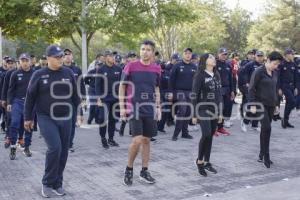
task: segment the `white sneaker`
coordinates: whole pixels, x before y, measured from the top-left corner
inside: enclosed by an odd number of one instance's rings
[[[242,119],[241,122],[241,129],[243,132],[247,132],[247,126],[243,121]]]
[[[300,109],[297,109],[296,112],[296,113],[299,118],[300,114]]]
[[[224,121],[224,127],[226,128],[230,128],[231,126],[231,125],[230,121]]]
[[[261,128],[259,127],[251,127],[252,130],[257,132],[261,132]]]
[[[188,125],[188,131],[190,132],[194,132],[195,131],[194,126],[190,125]]]
[[[197,125],[194,125],[193,127],[194,131],[197,131],[201,128]]]

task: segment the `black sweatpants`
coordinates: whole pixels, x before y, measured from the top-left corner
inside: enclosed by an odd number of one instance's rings
[[[199,142],[198,156],[198,160],[203,160],[203,157],[205,162],[209,162],[210,158],[211,151],[212,145],[213,135],[217,128],[217,119],[204,119],[204,117],[207,118],[211,116],[205,111],[207,110],[200,110],[199,114],[200,116],[200,123],[202,134],[202,136]]]
[[[260,120],[261,124],[260,143],[260,155],[264,156],[268,154],[269,154],[270,139],[271,133],[271,126],[272,118],[274,113],[275,107],[271,106],[268,106],[264,105],[264,110],[262,119]]]

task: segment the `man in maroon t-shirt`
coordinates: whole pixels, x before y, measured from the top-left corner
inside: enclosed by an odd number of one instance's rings
[[[142,169],[140,173],[140,179],[150,184],[155,183],[155,179],[153,178],[148,170],[148,166],[150,151],[150,138],[155,134],[156,130],[157,120],[160,120],[161,116],[160,101],[159,84],[161,71],[159,66],[152,62],[155,50],[155,45],[152,41],[146,40],[141,44],[140,51],[140,55],[141,59],[128,63],[123,70],[122,79],[119,89],[120,113],[120,117],[124,120],[126,116],[130,116],[129,119],[130,127],[133,138],[128,151],[128,164],[125,171],[124,184],[127,185],[132,185],[133,173],[133,164],[139,150],[140,146],[142,146]],[[125,98],[126,100],[126,110],[125,107]]]

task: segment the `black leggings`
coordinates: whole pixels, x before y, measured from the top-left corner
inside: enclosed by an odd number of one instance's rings
[[[198,160],[203,160],[203,157],[205,162],[209,162],[210,158],[211,151],[212,145],[213,136],[217,128],[217,119],[203,119],[203,117],[209,117],[210,115],[204,110],[205,111],[200,111],[200,123],[202,134],[202,136],[199,142],[198,156]]]
[[[269,154],[270,139],[271,133],[271,126],[272,118],[274,113],[275,107],[265,106],[264,104],[264,110],[262,119],[259,121],[261,121],[261,125],[260,142],[260,155],[265,156],[263,155]]]

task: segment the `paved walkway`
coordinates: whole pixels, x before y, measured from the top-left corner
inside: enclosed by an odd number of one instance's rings
[[[75,140],[76,151],[70,155],[66,168],[64,185],[69,195],[58,199],[92,200],[97,199],[109,200],[122,199],[150,200],[157,199],[191,199],[244,200],[277,199],[300,200],[300,130],[300,118],[292,117],[291,122],[296,125],[295,129],[282,130],[279,122],[274,122],[271,140],[271,158],[275,164],[270,169],[266,169],[262,164],[257,162],[259,143],[259,134],[253,131],[246,133],[241,133],[238,120],[234,120],[234,125],[230,130],[233,134],[227,137],[223,136],[214,139],[211,160],[219,172],[216,176],[210,174],[206,179],[198,174],[195,162],[200,131],[190,133],[194,136],[193,140],[180,139],[176,142],[170,141],[174,127],[167,128],[167,134],[159,134],[158,141],[152,144],[151,162],[150,169],[157,180],[157,184],[149,186],[139,182],[138,175],[141,168],[140,155],[135,164],[133,186],[127,187],[122,184],[123,172],[126,166],[127,154],[127,148],[131,138],[128,134],[121,138],[116,132],[116,141],[120,144],[120,148],[112,148],[105,150],[101,147],[97,126],[84,126],[78,129]],[[43,139],[39,137],[39,133],[34,133],[32,149],[33,158],[26,158],[21,152],[17,152],[17,160],[9,161],[9,151],[1,147],[0,152],[0,200],[22,199],[27,200],[42,199],[40,193],[46,147]]]

